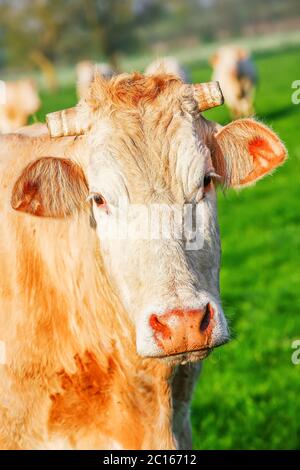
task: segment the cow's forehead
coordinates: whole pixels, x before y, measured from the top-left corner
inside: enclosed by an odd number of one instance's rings
[[[160,74],[147,77],[138,73],[133,74],[124,74],[114,77],[109,81],[104,80],[101,76],[97,76],[91,86],[89,96],[87,100],[94,110],[101,107],[114,107],[117,109],[125,108],[126,109],[139,107],[163,97],[167,97],[172,98],[180,95],[180,92],[184,86],[182,81],[176,76],[168,74]]]
[[[185,195],[192,191],[204,172],[209,156],[209,152],[201,137],[201,118],[186,110],[184,101],[180,98],[179,89],[182,84],[179,80],[169,78],[159,84],[155,81],[145,82],[145,76],[129,88],[129,96],[123,96],[124,82],[113,91],[109,88],[108,98],[104,106],[96,110],[97,118],[94,122],[93,130],[91,135],[93,152],[90,161],[90,178],[93,186],[102,185],[106,174],[106,180],[125,182],[129,193],[139,200],[143,200],[153,194],[161,194],[163,199],[169,193]]]
[[[143,202],[151,197],[165,199],[170,195],[175,195],[181,200],[191,193],[197,186],[210,162],[210,152],[197,129],[201,124],[185,118],[179,112],[176,116],[168,111],[164,114],[157,114],[156,120],[153,116],[143,113],[143,117],[136,114],[118,116],[118,119],[107,118],[100,120],[92,136],[93,140],[89,171],[90,181],[96,190],[101,191],[104,185],[109,192],[117,192],[119,196],[128,192],[137,202]]]

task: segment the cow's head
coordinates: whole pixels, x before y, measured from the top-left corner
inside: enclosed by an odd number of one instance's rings
[[[89,161],[84,171],[69,159],[41,159],[30,164],[17,181],[13,192],[12,207],[41,216],[68,216],[81,205],[88,187],[101,250],[106,268],[136,330],[137,351],[141,356],[162,357],[171,356],[182,361],[204,358],[211,349],[227,341],[229,334],[219,295],[220,246],[215,187],[216,182],[229,187],[242,187],[253,183],[270,172],[284,161],[286,154],[285,148],[276,135],[264,125],[249,119],[236,121],[224,127],[206,120],[200,112],[223,102],[218,83],[186,85],[171,75],[142,76],[137,74],[119,76],[108,82],[99,79],[94,82],[89,98],[74,109],[48,115],[48,126],[52,136],[86,134],[86,144],[89,151]]]

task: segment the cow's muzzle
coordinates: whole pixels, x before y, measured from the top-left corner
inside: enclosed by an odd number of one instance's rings
[[[217,327],[218,319],[217,321],[214,309],[209,302],[203,309],[174,309],[160,315],[152,314],[149,321],[153,336],[159,351],[155,356],[158,357],[163,357],[199,351],[203,351],[203,357],[213,348],[228,341],[230,336],[220,338],[220,335],[214,335],[214,331]]]

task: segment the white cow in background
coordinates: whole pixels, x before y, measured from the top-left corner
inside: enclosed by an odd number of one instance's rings
[[[225,101],[231,113],[232,117],[237,118],[250,116],[254,114],[254,105],[253,107],[255,85],[257,81],[257,76],[255,67],[248,51],[238,46],[232,45],[228,45],[219,48],[213,55],[210,60],[213,68],[213,79],[219,82],[221,86]]]
[[[160,58],[155,60],[148,65],[145,71],[145,75],[151,75],[158,72],[162,72],[172,74],[179,77],[183,82],[188,83],[191,81],[187,71],[179,63],[176,58],[172,57],[166,57]]]
[[[104,62],[100,63],[94,63],[88,60],[85,60],[78,63],[76,67],[77,92],[79,100],[84,97],[87,93],[90,85],[93,80],[96,73],[101,74],[104,79],[108,80],[114,76],[116,72],[109,64]]]
[[[14,131],[27,124],[29,116],[37,112],[40,106],[40,101],[36,84],[32,79],[21,79],[16,81],[12,81],[2,82],[0,101],[0,133],[9,133]]]

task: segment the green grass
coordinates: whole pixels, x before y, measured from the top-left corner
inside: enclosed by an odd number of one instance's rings
[[[229,318],[235,339],[228,345],[218,350],[205,362],[202,375],[194,395],[192,415],[195,449],[300,449],[300,367],[291,363],[291,342],[300,337],[300,274],[299,265],[300,239],[299,235],[300,209],[300,107],[291,103],[291,83],[299,77],[300,51],[292,50],[257,58],[260,81],[256,102],[257,117],[279,133],[289,152],[289,161],[273,175],[260,182],[254,187],[238,193],[230,192],[225,196],[219,194],[219,214],[223,252],[221,279],[222,298],[225,312]],[[208,118],[226,122],[228,115],[226,109],[216,109],[207,114]],[[209,79],[209,69],[199,70],[195,67],[193,73],[193,80]]]
[[[205,362],[202,375],[194,396],[192,414],[194,445],[195,449],[294,449],[300,447],[300,365],[296,366],[291,363],[291,342],[300,337],[300,281],[299,258],[300,239],[299,232],[300,210],[300,105],[291,105],[291,82],[299,78],[300,52],[294,49],[257,55],[257,62],[260,78],[256,102],[257,116],[279,133],[288,148],[290,157],[287,163],[274,175],[239,193],[229,192],[224,196],[219,194],[219,213],[223,251],[221,282],[223,304],[235,338],[231,343],[215,351]],[[45,113],[76,104],[75,88],[71,87],[51,95],[42,93],[43,106],[37,117],[42,120]],[[194,63],[191,68],[193,81],[205,81],[210,79],[209,67]],[[224,123],[229,121],[227,109],[223,107],[206,112],[207,117]]]

